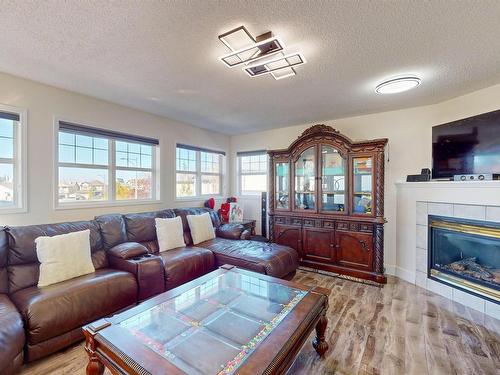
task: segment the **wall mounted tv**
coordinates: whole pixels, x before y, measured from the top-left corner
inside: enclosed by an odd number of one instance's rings
[[[466,174],[500,174],[500,110],[499,110],[432,127],[433,142],[433,165],[432,178],[437,179],[451,178],[455,175]]]

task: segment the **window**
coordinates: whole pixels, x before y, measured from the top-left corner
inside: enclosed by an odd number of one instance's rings
[[[267,190],[267,167],[268,163],[266,151],[255,151],[253,152],[241,152],[237,153],[238,160],[239,182],[239,195],[256,195]]]
[[[0,105],[0,213],[13,212],[19,211],[25,209],[26,194],[25,185],[26,159],[23,153],[25,146],[26,133],[25,124],[26,112],[18,110],[12,107]]]
[[[176,198],[184,198],[204,196],[216,196],[222,194],[222,169],[223,157],[225,153],[217,151],[213,151],[186,145],[177,145],[176,152]]]
[[[118,203],[159,200],[159,191],[157,173],[158,168],[157,164],[158,140],[146,138],[73,124],[60,121],[59,125],[58,138],[58,184],[57,201],[59,205],[80,203],[84,204],[93,203]]]

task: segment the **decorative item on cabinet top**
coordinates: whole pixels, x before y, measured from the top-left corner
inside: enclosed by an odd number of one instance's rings
[[[299,252],[302,265],[311,268],[320,269],[383,283],[387,282],[383,267],[383,226],[385,222],[384,213],[384,152],[388,139],[382,139],[354,142],[330,126],[319,124],[306,129],[287,149],[268,151],[270,168],[269,221],[270,236],[272,241],[293,247]]]

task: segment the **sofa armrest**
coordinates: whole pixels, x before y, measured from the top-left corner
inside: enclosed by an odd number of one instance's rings
[[[146,247],[138,243],[134,242],[126,242],[115,246],[108,250],[108,254],[112,257],[123,259],[128,259],[136,257],[139,257],[148,253],[148,251]]]
[[[250,240],[251,238],[251,231],[246,229],[241,233],[240,239],[243,240]]]
[[[16,372],[22,363],[23,353],[23,348],[25,345],[25,333],[23,325],[23,320],[15,305],[6,294],[0,294],[0,374],[12,374]]]
[[[216,231],[216,236],[221,238],[238,240],[241,239],[241,235],[245,232],[245,230],[244,226],[240,224],[235,224],[227,223],[219,226]]]
[[[136,278],[138,285],[138,300],[142,301],[148,298],[165,291],[164,270],[163,262],[159,256],[148,254],[144,254],[131,258],[127,259],[111,256],[109,258],[110,267],[116,269],[132,273]]]

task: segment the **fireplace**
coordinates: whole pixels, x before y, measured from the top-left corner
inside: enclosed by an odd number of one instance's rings
[[[440,282],[495,302],[500,304],[500,225],[495,223],[428,215],[429,235],[428,277]]]

